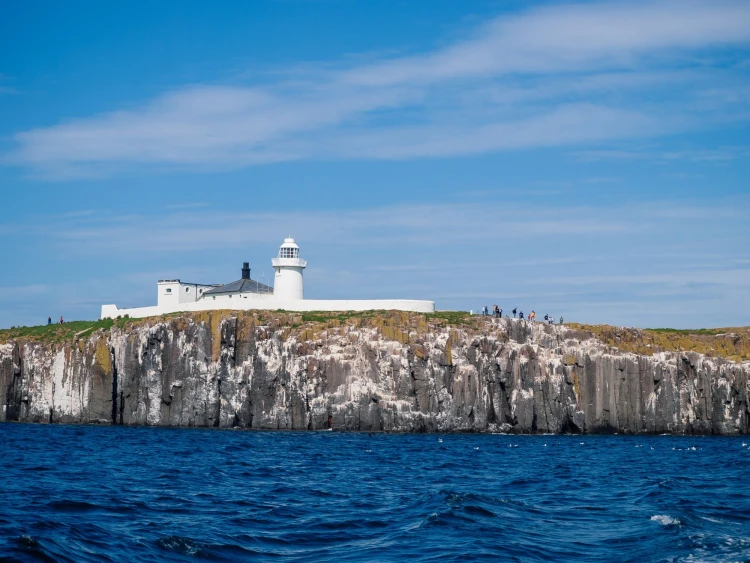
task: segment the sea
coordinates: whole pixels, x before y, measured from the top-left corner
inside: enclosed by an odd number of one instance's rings
[[[0,423],[0,561],[126,561],[712,561],[750,561],[750,437],[597,436],[440,434],[388,434],[151,428],[146,427],[40,425]]]

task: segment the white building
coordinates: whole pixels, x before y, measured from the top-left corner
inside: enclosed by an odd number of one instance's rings
[[[430,313],[435,311],[434,301],[417,300],[304,300],[303,271],[308,263],[300,257],[300,250],[293,238],[286,238],[280,248],[277,256],[271,260],[275,271],[273,288],[251,279],[248,262],[243,264],[241,279],[227,284],[200,284],[183,282],[179,279],[161,280],[157,283],[157,306],[119,309],[115,304],[102,305],[101,318],[112,318],[128,315],[132,318],[140,318],[178,312],[228,309],[233,310],[249,310],[254,309],[300,311],[341,311],[396,310]]]

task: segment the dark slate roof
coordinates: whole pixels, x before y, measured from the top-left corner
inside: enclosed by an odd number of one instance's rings
[[[231,293],[273,293],[273,288],[252,279],[241,279],[230,283],[215,287],[203,293],[205,295]]]

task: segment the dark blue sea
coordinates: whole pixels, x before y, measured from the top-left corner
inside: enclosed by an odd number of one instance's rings
[[[750,561],[750,438],[692,437],[443,435],[396,435],[323,432],[310,433],[47,425],[0,424],[0,561],[477,561]]]

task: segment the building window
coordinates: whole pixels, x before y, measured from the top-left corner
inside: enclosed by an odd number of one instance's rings
[[[171,288],[167,288],[166,291],[166,293],[171,293],[172,289],[171,291]]]
[[[188,287],[185,288],[186,293],[189,293],[190,292],[190,288]]]
[[[215,298],[217,297],[213,296],[213,300],[217,299]]]
[[[199,289],[199,293],[202,294],[203,293],[203,289]]]

